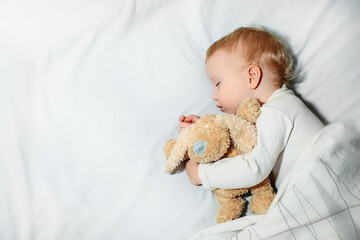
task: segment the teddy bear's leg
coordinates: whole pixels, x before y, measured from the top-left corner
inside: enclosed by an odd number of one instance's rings
[[[220,206],[217,213],[216,219],[217,223],[221,223],[233,220],[239,218],[241,215],[245,206],[245,201],[243,198],[239,197],[233,198],[229,198],[215,193],[215,195],[220,205]]]
[[[257,185],[251,188],[250,187],[251,194],[252,192],[252,197],[250,201],[250,211],[256,214],[266,214],[268,209],[270,206],[275,196],[275,193],[271,185],[269,178],[266,178],[264,181]]]

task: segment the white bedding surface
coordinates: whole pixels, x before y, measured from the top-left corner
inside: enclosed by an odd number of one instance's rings
[[[212,42],[240,26],[262,25],[286,38],[298,61],[299,80],[294,89],[324,122],[331,124],[346,121],[344,132],[358,136],[359,123],[356,117],[360,115],[360,5],[358,1],[311,1],[279,0],[257,1],[235,0],[224,1],[188,0],[115,1],[107,0],[52,1],[38,0],[30,2],[3,0],[0,4],[0,239],[168,239],[175,240],[188,238],[197,232],[215,225],[216,205],[211,193],[190,184],[184,172],[170,176],[162,171],[166,160],[161,149],[167,139],[176,136],[178,129],[178,115],[194,113],[199,115],[218,112],[211,98],[212,90],[204,69],[205,52]],[[344,156],[358,156],[355,140],[344,147]],[[243,223],[233,230],[247,229],[240,234],[251,234]],[[284,199],[292,185],[290,180],[289,185],[282,188]],[[349,157],[352,169],[358,169],[359,163]],[[266,217],[256,218],[269,228]],[[322,165],[318,160],[308,167]],[[358,208],[354,208],[354,214],[359,214]]]
[[[300,161],[288,175],[279,189],[275,198],[266,215],[259,216],[255,215],[246,216],[237,220],[211,227],[203,230],[194,235],[190,240],[250,239],[272,239],[276,240],[297,239],[359,239],[360,235],[360,166],[359,162],[360,150],[360,118],[342,123],[330,124],[320,132],[311,145],[302,156]]]

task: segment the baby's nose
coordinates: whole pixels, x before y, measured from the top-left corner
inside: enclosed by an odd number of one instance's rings
[[[218,91],[214,90],[212,97],[213,100],[217,100],[218,97],[217,92]]]

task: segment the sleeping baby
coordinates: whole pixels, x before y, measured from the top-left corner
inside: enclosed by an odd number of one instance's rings
[[[200,185],[209,190],[220,189],[230,189],[251,187],[260,183],[271,173],[277,189],[286,175],[296,163],[302,153],[314,137],[323,127],[322,123],[293,92],[288,88],[289,84],[294,77],[294,66],[292,57],[286,50],[283,42],[268,31],[257,28],[242,27],[213,43],[207,51],[205,63],[207,75],[215,88],[212,97],[216,102],[216,106],[224,113],[235,114],[238,107],[245,98],[250,97],[257,99],[261,105],[261,113],[256,123],[258,135],[257,139],[258,143],[251,152],[231,158],[226,158],[215,164],[199,164],[191,160],[186,162],[186,169],[190,182],[195,185]],[[194,115],[180,117],[180,130],[196,122],[200,118]]]

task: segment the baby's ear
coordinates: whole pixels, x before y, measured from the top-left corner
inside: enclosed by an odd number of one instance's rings
[[[243,101],[239,107],[237,111],[237,115],[245,120],[254,124],[255,124],[257,119],[259,116],[261,112],[260,108],[260,104],[258,100],[249,97],[244,100]]]
[[[262,73],[261,68],[257,65],[253,64],[248,67],[247,72],[249,80],[248,79],[248,84],[251,89],[255,89],[258,88],[259,85],[262,77]]]

